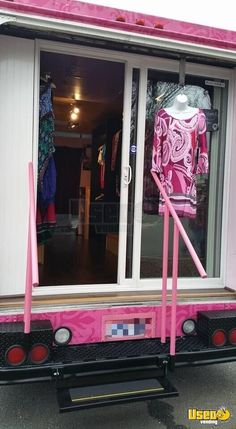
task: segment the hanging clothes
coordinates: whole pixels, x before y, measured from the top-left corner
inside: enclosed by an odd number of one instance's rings
[[[162,184],[174,207],[178,215],[195,219],[196,215],[197,198],[196,191],[196,175],[206,173],[208,173],[208,161],[206,131],[206,118],[204,112],[200,109],[191,117],[187,119],[176,119],[166,112],[164,108],[157,113],[155,120],[154,129],[152,164],[152,170],[158,173]],[[160,194],[159,207],[159,214],[163,214],[165,203],[163,198]]]
[[[117,154],[118,150],[119,143],[120,139],[121,129],[114,134],[114,135],[112,139],[112,148],[111,165],[111,171],[114,171],[116,167]]]
[[[100,166],[100,186],[101,190],[104,190],[105,182],[105,164],[106,148],[106,144],[104,144],[98,148],[98,163]]]
[[[111,166],[111,172],[113,173],[114,171],[115,179],[115,197],[119,198],[120,196],[120,188],[121,168],[121,154],[122,134],[122,130],[119,130],[113,135],[112,142]]]
[[[39,135],[38,158],[38,179],[37,202],[37,234],[38,244],[44,244],[52,235],[52,231],[56,224],[55,202],[56,182],[56,170],[53,155],[55,150],[53,142],[54,142],[54,117],[52,101],[52,89],[50,83],[40,87],[39,123]]]

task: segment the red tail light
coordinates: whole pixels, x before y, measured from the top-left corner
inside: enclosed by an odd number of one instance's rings
[[[6,358],[7,363],[13,366],[18,366],[22,364],[26,359],[26,352],[21,345],[13,345],[7,350],[5,358]]]
[[[32,346],[32,347],[29,354],[29,358],[32,363],[34,363],[38,364],[43,363],[48,359],[49,355],[49,349],[46,345],[42,344],[36,344]]]
[[[226,344],[227,340],[226,334],[224,330],[219,329],[215,331],[212,336],[212,341],[213,345],[217,346],[218,347],[224,346]]]
[[[232,345],[236,345],[236,328],[234,328],[230,330],[229,335],[229,341]]]

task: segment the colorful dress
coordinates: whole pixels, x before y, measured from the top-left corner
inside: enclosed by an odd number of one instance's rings
[[[38,244],[44,244],[52,235],[52,231],[56,224],[55,204],[56,180],[56,172],[53,154],[55,150],[54,145],[54,116],[52,102],[52,92],[50,83],[40,88],[39,124],[39,135],[38,158],[38,179],[37,202],[37,236]]]
[[[159,200],[157,188],[150,173],[150,167],[152,160],[153,137],[155,116],[158,111],[172,106],[177,95],[183,93],[183,88],[180,84],[172,82],[158,81],[148,80],[147,85],[146,112],[145,148],[143,190],[143,212],[146,214],[156,214],[158,211]],[[192,107],[203,109],[211,109],[212,105],[208,91],[206,89],[196,85],[185,85],[184,92],[188,99],[188,105]],[[132,94],[132,106],[131,125],[132,135],[134,135],[136,114],[135,106],[135,102],[138,92],[137,87],[134,83]]]
[[[208,161],[206,131],[206,118],[204,113],[200,108],[191,118],[182,120],[174,118],[163,109],[160,109],[155,118],[153,146],[152,161],[152,170],[158,173],[163,186],[173,205],[178,215],[192,218],[196,217],[196,207],[197,203],[196,192],[196,174],[208,173]],[[164,200],[160,194],[159,209],[159,214],[163,214],[164,210]]]

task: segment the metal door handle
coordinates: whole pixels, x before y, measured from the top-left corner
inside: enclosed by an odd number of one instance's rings
[[[124,175],[124,181],[125,185],[129,185],[131,183],[132,177],[132,169],[130,165],[126,167],[125,166],[126,171]]]

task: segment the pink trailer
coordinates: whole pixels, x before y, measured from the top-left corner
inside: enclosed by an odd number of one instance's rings
[[[168,372],[179,366],[193,366],[236,361],[236,308],[235,190],[234,168],[236,157],[234,140],[236,87],[236,32],[75,1],[0,0],[0,88],[3,102],[0,107],[2,149],[0,163],[2,169],[0,224],[2,242],[0,257],[0,385],[48,380],[55,383],[61,412],[104,405],[179,395],[168,379]]]

